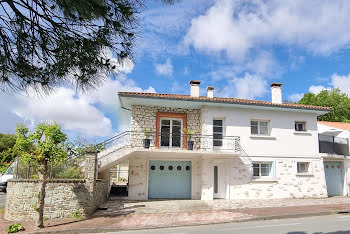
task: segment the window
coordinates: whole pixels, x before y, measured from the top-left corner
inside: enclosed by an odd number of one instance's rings
[[[182,130],[182,120],[180,119],[161,119],[160,140],[161,146],[170,147],[181,147],[182,145],[182,134],[181,136]]]
[[[272,169],[272,162],[254,162],[253,165],[253,176],[256,177],[271,177],[273,176]]]
[[[306,123],[304,122],[295,122],[295,131],[306,131]]]
[[[269,133],[269,122],[267,121],[257,121],[253,120],[255,121],[251,121],[251,134],[258,135],[268,135]]]
[[[219,147],[223,145],[223,120],[215,120],[214,118],[213,123],[213,146],[219,146]]]
[[[297,173],[309,173],[309,169],[310,163],[308,162],[297,162]]]

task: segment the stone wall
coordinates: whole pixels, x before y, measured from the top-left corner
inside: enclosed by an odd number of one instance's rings
[[[172,108],[166,107],[146,106],[142,106],[136,105],[132,107],[131,124],[131,131],[134,132],[131,137],[132,145],[137,147],[141,147],[144,136],[142,132],[146,128],[151,129],[155,134],[156,130],[156,112],[179,113],[187,113],[187,128],[201,131],[201,111],[198,109],[192,109]],[[151,147],[154,147],[155,141],[155,137],[154,135],[150,138],[152,139],[151,143]]]
[[[328,196],[323,166],[323,161],[320,159],[309,160],[312,168],[310,174],[297,174],[297,160],[293,159],[283,159],[279,158],[274,161],[275,167],[275,176],[274,178],[263,180],[256,179],[258,180],[251,179],[247,168],[239,158],[237,158],[229,161],[229,166],[233,174],[230,178],[230,184],[229,195],[230,199],[258,199],[281,198],[323,198]]]
[[[73,212],[79,212],[84,218],[92,213],[108,198],[109,182],[110,181],[96,180],[96,152],[89,152],[86,156],[86,160],[84,166],[84,171],[86,175],[86,179],[61,179],[49,180],[46,186],[46,190],[44,216],[49,219],[56,218],[66,218],[71,217]],[[5,209],[5,219],[15,221],[32,220],[37,217],[38,191],[38,180],[26,179],[13,179],[8,181],[7,195]]]

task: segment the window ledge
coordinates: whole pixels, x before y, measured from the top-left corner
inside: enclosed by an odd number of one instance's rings
[[[276,140],[276,137],[268,135],[250,135],[250,138],[253,139],[263,139],[272,140]]]
[[[296,176],[315,176],[311,173],[296,173]]]
[[[256,183],[263,182],[269,182],[273,183],[278,182],[277,179],[273,178],[260,178],[262,177],[257,178],[259,177],[255,178],[253,176],[252,180],[253,184],[255,181]]]
[[[306,135],[310,136],[313,134],[311,132],[303,131],[294,131],[294,134],[297,135]]]

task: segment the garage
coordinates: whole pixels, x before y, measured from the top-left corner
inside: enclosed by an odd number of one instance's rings
[[[167,161],[159,160],[161,161],[149,160],[149,170],[148,193],[148,198],[151,199],[191,199],[191,173],[192,169],[191,165],[191,161]]]
[[[324,164],[325,175],[327,187],[328,196],[342,196],[343,194],[343,177],[342,162],[336,161],[325,161]]]

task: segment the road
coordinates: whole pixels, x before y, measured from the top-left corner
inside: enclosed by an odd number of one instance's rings
[[[275,220],[259,221],[254,221],[237,223],[233,223],[210,225],[194,226],[173,228],[155,229],[133,231],[117,232],[127,234],[131,233],[150,234],[162,233],[179,234],[195,233],[202,234],[220,233],[221,234],[231,233],[244,234],[254,234],[258,233],[265,234],[307,234],[311,233],[313,234],[324,233],[345,234],[350,233],[350,214],[346,214],[342,215],[335,215],[312,217]]]

